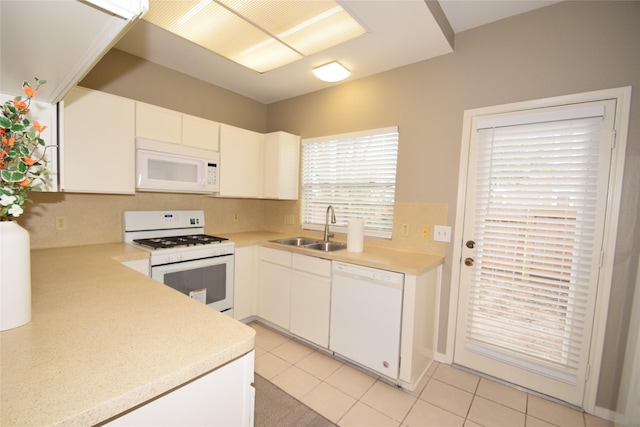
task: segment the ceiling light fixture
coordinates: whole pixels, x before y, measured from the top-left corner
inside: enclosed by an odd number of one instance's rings
[[[202,0],[192,8],[178,20],[178,25],[183,25],[197,14],[211,3],[211,0]]]
[[[178,1],[150,0],[149,10],[143,19],[241,65],[260,73],[265,73],[366,34],[366,29],[335,0],[302,1],[280,0],[182,0]]]
[[[343,80],[350,76],[351,72],[335,60],[329,63],[318,67],[313,69],[313,73],[321,80],[328,82],[335,82]]]

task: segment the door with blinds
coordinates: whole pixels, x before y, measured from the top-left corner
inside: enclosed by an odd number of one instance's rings
[[[472,120],[467,182],[454,359],[454,363],[582,407],[604,231],[616,101],[610,100],[489,116],[476,117]]]

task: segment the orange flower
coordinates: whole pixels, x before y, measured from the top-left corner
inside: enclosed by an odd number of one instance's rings
[[[18,109],[19,110],[27,110],[27,105],[25,102],[14,99],[13,101],[14,107]]]
[[[25,156],[23,160],[23,164],[24,163],[29,166],[33,165],[38,161],[28,156]]]
[[[3,145],[11,147],[13,146],[15,142],[15,138],[13,137],[12,137],[8,139],[7,140],[6,136],[2,138],[2,141]]]
[[[29,179],[25,179],[19,182],[16,183],[19,185],[25,187],[29,185],[30,184],[30,180]]]
[[[37,132],[42,133],[46,128],[47,130],[47,126],[45,126],[41,125],[38,121],[34,121],[33,124],[33,126]]]
[[[26,95],[30,97],[35,97],[38,91],[34,90],[30,86],[26,85],[22,87],[25,94]]]

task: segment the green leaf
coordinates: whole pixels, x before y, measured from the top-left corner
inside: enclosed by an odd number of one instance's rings
[[[17,124],[12,125],[11,127],[11,131],[14,132],[22,132],[26,129],[25,128],[22,124],[15,123]]]
[[[25,179],[25,174],[21,172],[17,171],[0,170],[0,177],[1,177],[3,181],[11,183],[14,182],[19,182]]]
[[[9,129],[11,126],[11,120],[10,120],[4,116],[0,116],[0,127],[7,129]]]

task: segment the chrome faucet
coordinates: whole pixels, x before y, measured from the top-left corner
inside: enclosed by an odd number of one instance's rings
[[[329,241],[329,238],[334,236],[334,234],[329,234],[329,214],[331,211],[331,223],[334,224],[336,223],[336,219],[334,209],[332,205],[328,205],[326,212],[326,216],[324,232],[324,241]]]

